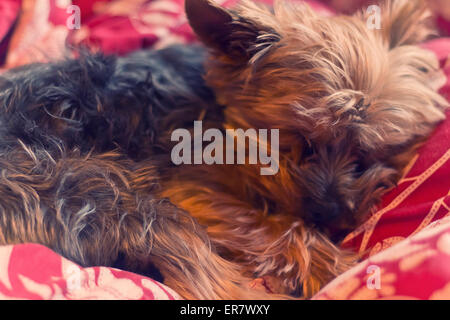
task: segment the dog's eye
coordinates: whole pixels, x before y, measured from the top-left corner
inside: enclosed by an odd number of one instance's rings
[[[381,189],[385,190],[390,188],[388,184],[384,183],[379,183],[376,187],[376,189]]]
[[[355,165],[355,174],[357,177],[361,177],[364,173],[366,171],[366,167],[364,163],[360,161],[357,161]]]
[[[305,157],[309,157],[313,156],[314,152],[314,150],[312,146],[307,143],[305,143],[303,147],[303,149],[302,156]]]

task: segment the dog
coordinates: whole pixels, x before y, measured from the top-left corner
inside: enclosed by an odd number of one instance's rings
[[[164,187],[163,195],[195,217],[207,230],[220,255],[242,266],[242,273],[266,279],[271,291],[310,297],[325,284],[354,264],[358,257],[337,247],[343,236],[365,220],[385,193],[397,184],[417,148],[443,118],[447,103],[436,91],[431,80],[440,68],[433,54],[416,46],[433,34],[425,1],[387,1],[381,4],[381,30],[367,28],[368,13],[363,12],[350,16],[322,17],[303,2],[296,5],[277,1],[272,9],[247,1],[232,10],[225,9],[208,0],[186,0],[186,11],[190,24],[199,38],[211,51],[206,63],[206,82],[214,91],[220,104],[225,106],[223,128],[279,129],[279,174],[260,176],[258,166],[247,165],[183,166]]]
[[[418,146],[444,117],[445,100],[429,85],[429,77],[439,69],[435,57],[415,45],[430,35],[426,10],[421,1],[388,1],[382,9],[383,30],[367,30],[363,13],[348,17],[323,18],[303,4],[275,3],[274,10],[245,1],[233,10],[224,9],[209,0],[185,0],[188,20],[199,38],[209,49],[199,46],[176,46],[156,51],[144,51],[120,58],[80,52],[79,58],[55,62],[30,65],[9,71],[0,77],[0,244],[39,242],[82,266],[100,265],[117,267],[161,280],[187,299],[256,299],[310,297],[329,281],[353,265],[359,257],[338,248],[342,235],[365,219],[382,195],[400,179],[402,171]],[[228,128],[280,129],[279,172],[271,176],[260,176],[260,165],[175,165],[170,161],[171,132],[178,128],[191,128],[195,120],[202,120],[206,127],[224,130]],[[254,290],[252,279],[263,280],[268,290]]]
[[[82,50],[77,58],[57,62],[32,64],[9,71],[0,77],[1,124],[0,133],[0,245],[33,242],[42,244],[82,266],[111,266],[142,274],[164,282],[186,299],[271,299],[272,295],[251,288],[251,279],[240,274],[238,266],[218,256],[205,231],[188,213],[159,196],[162,168],[167,165],[167,138],[173,127],[186,126],[203,115],[221,122],[221,107],[216,104],[214,95],[202,79],[205,50],[198,46],[174,46],[163,50],[138,52],[123,58],[88,53]]]

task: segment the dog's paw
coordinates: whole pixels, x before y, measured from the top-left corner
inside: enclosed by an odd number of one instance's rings
[[[286,294],[281,281],[276,278],[272,276],[264,276],[251,281],[249,285],[250,287],[251,288],[257,290],[265,290],[266,293],[275,294]]]

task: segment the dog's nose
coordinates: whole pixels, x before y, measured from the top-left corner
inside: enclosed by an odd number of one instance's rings
[[[337,201],[329,199],[325,199],[322,201],[316,201],[309,199],[307,199],[304,204],[304,213],[306,214],[305,221],[313,224],[318,227],[326,227],[331,224],[335,222],[339,217],[342,211],[340,205]]]
[[[333,241],[337,243],[343,239],[353,228],[355,223],[354,214],[353,210],[348,206],[338,200],[332,199],[326,199],[318,201],[314,201],[310,200],[304,202],[303,210],[304,214],[303,218],[306,223],[324,233]]]

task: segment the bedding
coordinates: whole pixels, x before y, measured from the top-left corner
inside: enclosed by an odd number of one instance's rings
[[[406,298],[425,299],[450,298],[450,273],[448,267],[450,260],[450,110],[446,120],[440,125],[411,162],[397,187],[384,196],[382,203],[368,220],[344,239],[343,247],[358,252],[367,259],[347,273],[339,277],[317,295],[315,299],[353,299]],[[0,3],[0,60],[3,70],[30,62],[45,61],[62,57],[70,46],[82,45],[102,52],[123,55],[141,48],[159,48],[174,43],[186,43],[196,41],[183,14],[183,0],[100,0],[94,1],[76,0],[7,0]],[[82,269],[44,247],[33,244],[0,247],[0,298],[38,299],[178,299],[178,295],[164,286],[150,279],[115,269],[100,267]],[[450,100],[450,38],[441,37],[423,44],[424,48],[435,53],[447,78],[441,89],[443,95]],[[354,1],[351,7],[342,7],[342,1],[307,1],[324,15],[331,15],[338,11],[351,11],[365,1]],[[81,7],[81,29],[70,30],[66,24],[73,14],[68,8],[72,3]],[[442,35],[450,34],[450,24],[444,14],[435,16]],[[379,271],[380,290],[371,290],[367,283],[372,274],[367,272],[370,265],[375,277]],[[77,290],[73,291],[73,275],[67,272],[67,268],[82,276],[77,278]],[[227,6],[232,5],[235,0],[220,1]]]
[[[0,246],[0,299],[27,299],[84,300],[88,299],[115,300],[119,299],[146,300],[170,300],[179,299],[179,295],[169,288],[151,279],[121,270],[103,267],[82,268],[45,247],[37,244],[20,244],[20,245]]]
[[[450,216],[437,221],[416,234],[381,252],[366,259],[357,266],[338,277],[314,296],[312,300],[373,300],[377,299],[392,300],[450,300],[450,240]]]

